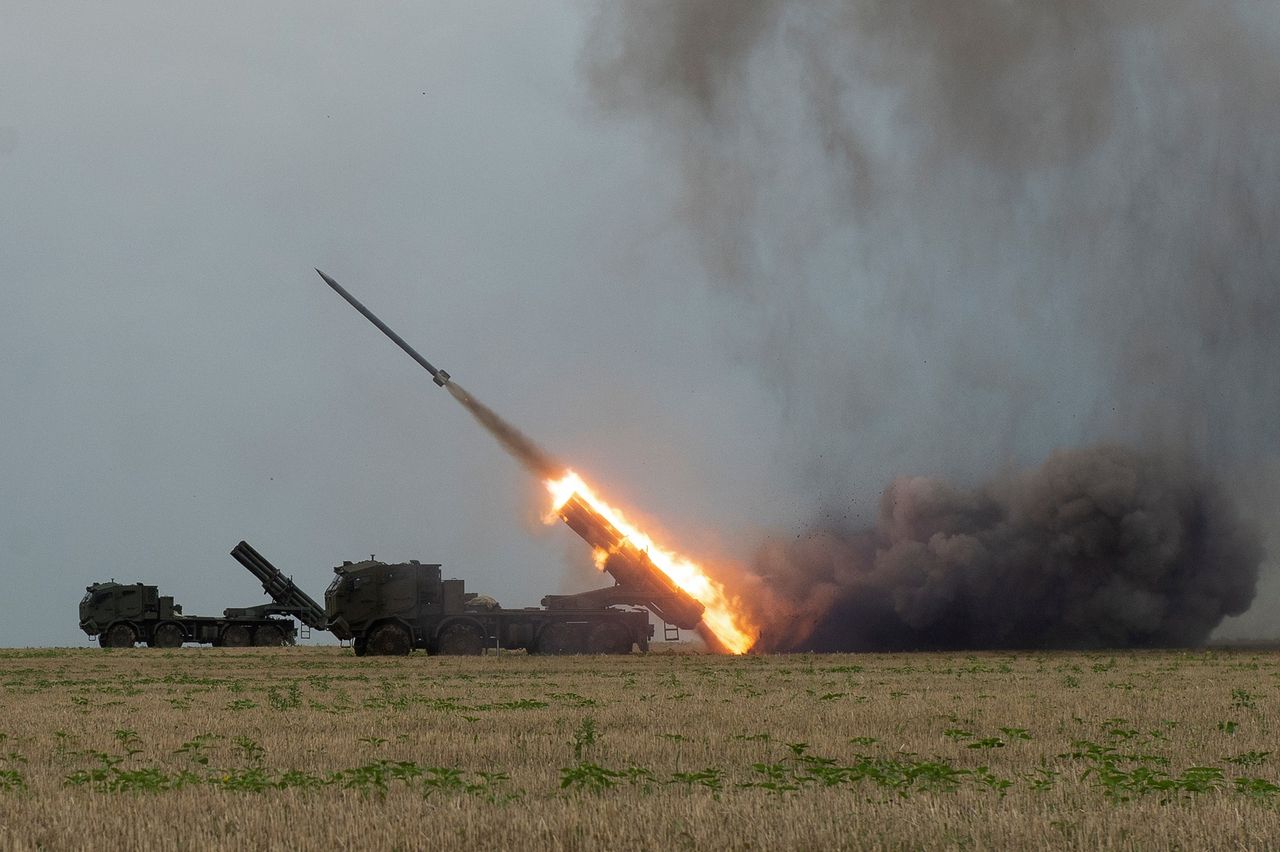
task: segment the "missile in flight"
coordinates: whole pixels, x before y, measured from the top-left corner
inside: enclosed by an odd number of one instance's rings
[[[316,271],[329,287],[345,300],[406,353],[430,373],[435,384],[444,387],[450,383],[450,373],[436,368],[335,280],[317,267]]]

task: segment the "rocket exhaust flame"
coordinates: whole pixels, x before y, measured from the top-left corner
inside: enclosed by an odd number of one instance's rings
[[[609,572],[619,584],[650,592],[643,603],[666,622],[687,629],[696,629],[711,648],[732,653],[744,653],[751,648],[759,632],[746,624],[742,606],[697,564],[660,546],[624,518],[623,513],[599,498],[578,474],[566,468],[528,437],[452,381],[447,386],[451,394],[529,471],[540,477],[554,499],[547,521],[561,520],[591,546],[598,570]]]
[[[540,478],[554,497],[549,522],[559,518],[591,546],[598,569],[610,573],[619,584],[613,602],[642,604],[672,625],[696,630],[714,651],[745,654],[755,642],[759,632],[746,618],[744,607],[697,563],[658,546],[651,538],[625,519],[622,513],[597,497],[582,479],[520,431],[430,363],[327,274],[316,270],[328,285],[433,376],[433,382],[445,388],[527,470]]]
[[[649,606],[669,622],[683,627],[696,625],[699,619],[687,616],[696,607],[700,609],[701,633],[717,649],[739,654],[751,650],[759,631],[748,620],[741,602],[732,596],[697,563],[654,542],[652,538],[627,520],[622,512],[603,501],[574,471],[567,471],[563,477],[544,482],[553,497],[551,521],[560,518],[592,546],[599,567],[611,573],[620,583],[653,584],[667,595]],[[670,613],[672,597],[678,602],[674,613]]]

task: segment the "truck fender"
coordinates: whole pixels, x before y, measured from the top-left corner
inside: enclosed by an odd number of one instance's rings
[[[367,637],[380,627],[387,624],[395,624],[403,628],[409,634],[412,643],[416,644],[418,633],[413,624],[403,618],[396,616],[390,616],[370,622],[364,630],[354,635],[357,636]]]

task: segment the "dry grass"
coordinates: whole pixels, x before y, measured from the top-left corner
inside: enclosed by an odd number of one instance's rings
[[[216,848],[289,849],[379,848],[590,849],[903,848],[1262,848],[1280,845],[1280,748],[1274,733],[1280,654],[1267,652],[966,655],[928,654],[721,658],[667,655],[619,658],[528,657],[361,659],[337,648],[191,649],[0,651],[3,714],[0,723],[0,848]]]

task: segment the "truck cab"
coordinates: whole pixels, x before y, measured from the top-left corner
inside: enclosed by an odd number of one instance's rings
[[[346,562],[334,569],[336,575],[325,593],[325,606],[329,630],[340,639],[353,639],[354,632],[362,632],[375,622],[391,619],[410,624],[429,614],[440,614],[443,597],[440,564],[420,564],[415,560],[408,563],[390,564],[370,560],[355,563]]]
[[[126,584],[111,581],[88,585],[79,606],[80,628],[91,636],[97,636],[104,647],[130,647],[143,631],[141,626],[157,620],[171,619],[182,614],[182,607],[174,603],[172,596],[159,595],[157,586],[140,583]]]

